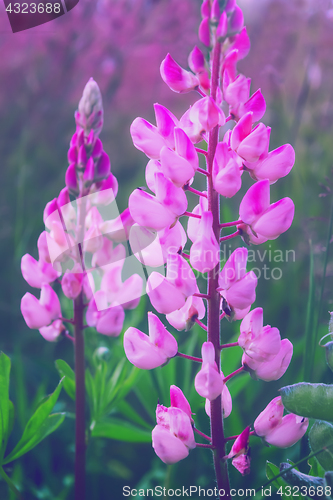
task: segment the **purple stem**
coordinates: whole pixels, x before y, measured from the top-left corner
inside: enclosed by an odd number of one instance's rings
[[[213,445],[208,444],[196,443],[196,447],[207,448],[209,448],[215,450],[215,446]]]
[[[186,253],[182,252],[181,251],[181,256],[187,259],[190,259],[190,255]]]
[[[220,238],[219,240],[220,242],[228,240],[233,238],[240,234],[240,230],[237,230],[237,231],[231,234]]]
[[[198,87],[197,86],[195,90],[203,97],[207,97],[207,95]]]
[[[198,325],[206,331],[207,331],[207,326],[203,323],[197,318],[196,317],[195,321]]]
[[[214,465],[218,489],[224,492],[223,500],[227,499],[231,499],[227,463],[223,458],[226,454],[221,401],[221,396],[211,402],[211,428],[212,444],[215,448],[213,452]],[[207,304],[207,340],[213,343],[215,350],[215,360],[220,371],[220,295],[217,290],[218,286],[219,270],[220,267],[218,263],[215,268],[208,273],[208,277],[207,294],[209,297]],[[219,206],[219,195],[213,188],[212,174],[213,162],[218,142],[219,130],[218,125],[209,132],[207,167],[208,176],[207,180],[208,210],[212,212],[213,218],[213,230],[217,241],[220,235]],[[216,41],[213,49],[212,56],[211,94],[211,98],[215,100],[219,83],[221,56],[221,43]]]
[[[220,318],[220,321],[224,318],[226,314],[224,310],[221,314],[219,320]]]
[[[69,332],[65,332],[64,335],[65,337],[69,339],[74,343],[75,343],[75,338],[68,333]]]
[[[224,384],[225,383],[230,379],[239,373],[244,370],[244,366],[241,367],[233,372],[223,379]]]
[[[191,356],[178,352],[177,352],[176,356],[177,356],[194,361],[201,363],[202,363],[202,359],[200,358],[195,357]]]
[[[73,319],[69,319],[61,317],[59,318],[62,322],[66,322],[71,324],[74,325],[75,323]]]

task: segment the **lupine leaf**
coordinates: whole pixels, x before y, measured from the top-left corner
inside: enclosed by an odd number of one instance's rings
[[[5,464],[15,460],[26,453],[32,449],[50,434],[56,430],[61,424],[65,418],[65,413],[54,413],[56,414],[49,415],[43,422],[35,433],[26,442],[22,442],[22,444],[20,447],[17,445],[10,455],[9,454],[2,463]]]
[[[97,422],[93,428],[91,433],[92,437],[101,437],[123,441],[130,442],[144,443],[145,442],[151,442],[151,431],[137,427],[127,422],[114,418],[109,418],[103,421]]]
[[[333,425],[327,422],[321,421],[316,421],[312,427],[309,433],[309,440],[312,452],[317,452],[324,448],[327,449],[316,455],[318,461],[325,470],[329,471],[333,470]]]
[[[51,419],[51,421],[43,425],[50,414],[59,396],[64,379],[61,379],[55,391],[45,399],[35,412],[28,422],[23,432],[23,434],[19,442],[11,453],[7,456],[3,462],[3,464],[7,463],[27,452],[39,443],[44,437],[57,428],[63,420],[64,416],[62,418],[56,417],[59,419]],[[57,425],[54,427],[55,420]]]
[[[9,428],[13,426],[10,424],[10,412],[9,389],[10,371],[11,363],[10,358],[3,353],[1,353],[0,356],[0,446],[1,446],[0,450],[1,460],[4,455],[9,435]]]
[[[56,360],[55,364],[60,376],[65,377],[64,380],[63,385],[64,389],[68,395],[71,399],[75,400],[75,374],[71,367],[63,360],[59,359],[60,360]]]
[[[284,475],[286,482],[293,486],[298,486],[300,489],[303,485],[307,490],[312,486],[314,489],[314,493],[318,489],[316,488],[324,486],[324,479],[320,477],[316,477],[305,474],[298,471],[296,469],[290,469],[290,465],[289,463],[280,463],[280,472],[284,471],[286,468],[291,470],[286,471]],[[315,493],[310,497],[316,500],[322,500],[322,494],[320,497]],[[293,495],[294,497],[297,495]]]
[[[323,420],[333,421],[333,385],[322,384],[318,383],[314,384],[302,382],[294,385],[284,387],[280,390],[283,404],[287,410],[298,415],[305,417]]]

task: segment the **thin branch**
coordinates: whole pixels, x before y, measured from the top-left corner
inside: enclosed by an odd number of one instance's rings
[[[235,343],[224,344],[219,346],[220,350],[221,349],[227,348],[235,346],[239,346],[239,343],[237,342],[233,342]]]
[[[195,321],[200,327],[206,331],[207,331],[207,326],[203,323],[197,318],[196,317]]]
[[[241,367],[223,379],[223,383],[225,383],[230,379],[236,375],[244,370],[244,366]]]
[[[201,219],[201,215],[198,214],[194,214],[190,212],[186,211],[181,215],[183,216],[187,216],[199,219]]]
[[[240,230],[237,230],[237,231],[231,234],[220,238],[219,240],[220,242],[228,240],[233,238],[239,235],[240,234]]]
[[[209,441],[211,441],[211,437],[207,436],[207,435],[200,431],[196,428],[194,426],[193,430],[198,434],[204,438]]]
[[[194,293],[193,296],[206,299],[209,300],[210,298],[211,297],[207,294],[198,293]]]
[[[196,447],[206,448],[215,449],[216,447],[212,445],[199,443],[196,443]]]
[[[200,358],[195,357],[191,356],[178,352],[177,352],[176,356],[177,356],[187,359],[197,362],[202,363],[202,359]]]
[[[243,222],[242,220],[239,220],[230,222],[226,223],[223,223],[219,224],[220,229],[221,228],[230,227],[236,225],[242,224]]]
[[[197,172],[201,173],[206,176],[210,176],[210,174],[205,170],[199,167],[197,170]]]
[[[199,148],[196,147],[195,150],[199,153],[205,155],[203,156],[207,156],[208,154],[208,152],[206,150]]]
[[[201,196],[207,198],[207,194],[193,188],[187,185],[188,186],[184,187],[184,190],[189,191],[199,196]]]

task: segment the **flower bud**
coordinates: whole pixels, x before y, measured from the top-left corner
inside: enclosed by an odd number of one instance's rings
[[[160,71],[162,79],[169,87],[172,91],[179,93],[186,93],[194,89],[199,86],[199,81],[196,76],[180,67],[168,53],[166,57],[162,62],[160,67]]]
[[[86,138],[92,130],[96,139],[103,128],[103,108],[101,92],[96,82],[91,77],[84,89],[75,117],[78,125],[84,129]]]

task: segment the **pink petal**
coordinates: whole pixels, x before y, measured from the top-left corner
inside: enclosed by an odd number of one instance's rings
[[[164,353],[151,343],[148,336],[136,328],[131,327],[124,333],[124,348],[126,356],[131,363],[135,366],[142,369],[153,369],[166,363],[167,357]]]
[[[187,206],[187,200],[186,195],[183,189],[174,185],[171,181],[164,176],[162,172],[155,173],[155,177],[156,199],[160,202],[164,209],[166,209],[175,216],[179,216],[183,214],[186,210]],[[172,224],[166,224],[161,227],[155,227],[156,230],[161,229]],[[175,222],[174,218],[172,222]]]
[[[177,462],[187,457],[189,453],[189,449],[187,447],[182,441],[172,434],[161,425],[156,425],[152,432],[152,445],[157,455],[164,463],[168,464],[172,464]]]
[[[300,418],[296,415],[291,413],[284,416],[280,424],[272,429],[265,437],[266,442],[272,445],[276,446],[280,448],[286,448],[292,446],[303,437],[308,427],[309,421],[307,418]]]
[[[156,315],[151,312],[148,312],[148,323],[150,342],[154,345],[168,358],[174,357],[178,351],[178,345],[176,339],[168,332],[166,328]]]
[[[169,87],[172,91],[179,93],[184,93],[188,92],[192,90],[199,85],[198,79],[191,73],[185,70],[179,66],[168,53],[166,57],[162,62],[160,68],[161,76],[163,80]]]
[[[152,272],[148,279],[147,284],[146,290],[151,302],[153,306],[159,313],[164,314],[168,314],[176,310],[181,308],[185,303],[185,298],[182,292],[180,291],[173,285],[164,277],[160,274],[156,272]]]
[[[240,205],[239,211],[240,219],[245,223],[251,225],[269,208],[270,204],[270,189],[268,180],[263,180],[258,182],[251,186],[245,195]]]
[[[156,127],[155,127],[147,121],[141,118],[136,118],[133,122],[130,128],[130,132],[132,137],[133,143],[135,147],[146,154],[150,158],[155,159],[159,159],[160,155],[160,151],[166,144],[165,140],[160,134]]]
[[[254,231],[268,239],[276,239],[279,235],[288,230],[292,223],[294,215],[294,202],[289,198],[285,198],[271,205],[265,212],[252,226]],[[270,182],[268,181],[260,181],[263,182]]]
[[[140,225],[151,229],[160,230],[170,226],[175,220],[175,214],[170,211],[161,203],[156,198],[142,190],[136,188],[129,197],[129,208],[131,217]]]
[[[105,335],[114,337],[118,336],[121,332],[125,316],[123,308],[119,305],[112,305],[108,310],[101,312],[97,321],[96,328],[97,332]]]
[[[40,303],[36,297],[29,293],[26,293],[21,300],[21,311],[25,321],[28,327],[32,329],[39,329],[47,325],[52,321],[51,316],[49,312]]]

